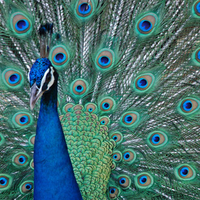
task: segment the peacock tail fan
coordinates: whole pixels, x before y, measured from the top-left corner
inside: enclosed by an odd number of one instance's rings
[[[200,165],[200,128],[199,124],[200,116],[200,29],[200,1],[188,0],[139,0],[73,0],[47,1],[0,0],[0,149],[0,199],[33,199],[34,184],[33,180],[34,164],[33,157],[36,127],[40,103],[36,103],[35,109],[31,112],[29,104],[29,71],[35,60],[39,58],[43,47],[42,57],[47,57],[59,74],[58,97],[58,110],[76,179],[80,189],[83,199],[128,199],[199,199]],[[46,24],[46,29],[38,31],[41,26]],[[48,31],[51,25],[54,31]]]

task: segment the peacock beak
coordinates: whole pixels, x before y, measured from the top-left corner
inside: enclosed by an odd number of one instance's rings
[[[45,91],[39,90],[39,89],[36,84],[35,82],[34,84],[31,88],[30,104],[30,107],[32,111],[37,101],[42,95],[44,92]]]

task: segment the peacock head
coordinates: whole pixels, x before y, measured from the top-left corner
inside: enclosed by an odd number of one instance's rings
[[[48,58],[38,58],[34,64],[33,64],[29,74],[29,78],[31,90],[30,104],[30,108],[33,109],[35,104],[37,101],[43,94],[44,93],[50,90],[50,89],[58,79],[58,74],[55,69],[52,65]]]

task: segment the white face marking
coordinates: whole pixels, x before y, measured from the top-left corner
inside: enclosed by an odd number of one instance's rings
[[[54,72],[54,71],[53,67],[49,67],[51,68],[51,79],[47,86],[47,90],[49,90],[49,89],[53,84],[55,79],[53,74]]]
[[[51,79],[47,86],[47,89],[45,90],[49,90],[49,89],[53,84],[55,79],[53,74],[54,72],[54,71],[53,67],[51,67],[47,69],[42,79],[39,91],[38,90],[37,96],[42,93],[42,89],[44,84],[46,80],[46,77],[49,72],[51,73]]]

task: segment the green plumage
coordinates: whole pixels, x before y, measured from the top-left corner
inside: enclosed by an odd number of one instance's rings
[[[40,55],[40,48],[47,43],[46,54],[59,75],[58,97],[58,110],[76,179],[80,189],[83,199],[128,199],[199,199],[200,151],[200,129],[199,124],[200,114],[200,53],[199,48],[200,42],[200,1],[186,0],[154,0],[150,1],[142,0],[79,0],[41,1],[8,0],[0,2],[0,153],[0,199],[33,199],[33,174],[34,170],[33,151],[39,107],[38,102],[32,112],[29,107],[29,83],[28,76],[31,66]],[[39,37],[38,30],[40,26],[47,23],[54,23],[54,32],[46,34],[44,38]]]

